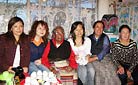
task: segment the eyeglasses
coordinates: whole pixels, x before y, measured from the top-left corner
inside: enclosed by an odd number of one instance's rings
[[[63,35],[64,33],[59,31],[55,31],[54,34],[59,35]]]

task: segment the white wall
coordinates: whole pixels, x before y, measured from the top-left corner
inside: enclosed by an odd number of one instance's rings
[[[97,6],[98,10],[98,20],[101,20],[104,14],[113,14],[114,13],[113,10],[113,6],[112,5],[109,7],[110,4],[113,3],[114,0],[98,0],[98,8]]]

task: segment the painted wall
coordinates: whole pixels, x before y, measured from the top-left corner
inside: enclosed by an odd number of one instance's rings
[[[91,34],[93,30],[92,29],[92,25],[93,23],[96,19],[97,14],[96,13],[96,1],[94,0],[88,0],[88,2],[83,4],[80,3],[82,2],[74,2],[75,0],[70,4],[72,5],[67,5],[63,7],[59,7],[62,6],[62,2],[61,5],[55,1],[53,4],[53,0],[52,1],[48,6],[47,3],[44,3],[40,2],[36,3],[18,4],[12,4],[0,3],[0,11],[1,9],[0,16],[0,24],[1,28],[0,29],[0,33],[4,33],[7,32],[7,24],[10,18],[14,16],[18,16],[22,18],[24,20],[25,24],[24,32],[28,34],[29,31],[33,22],[33,21],[42,19],[43,20],[47,22],[49,27],[50,35],[51,33],[51,32],[55,26],[60,25],[65,29],[66,39],[69,35],[69,33],[71,26],[71,24],[75,21],[80,21],[84,22],[86,29],[86,35],[87,35]],[[87,6],[86,8],[86,4],[89,4],[88,8]],[[65,2],[66,4],[69,2]],[[41,1],[43,0],[38,0]],[[69,0],[64,0],[67,1]]]
[[[25,31],[27,34],[30,29],[32,22],[37,19],[41,19],[47,22],[49,26],[50,30],[50,34],[52,30],[56,25],[62,25],[65,29],[66,33],[66,37],[68,37],[71,25],[74,21],[80,20],[84,22],[86,29],[86,35],[88,35],[92,33],[93,32],[92,27],[93,23],[97,20],[101,20],[104,14],[114,14],[114,10],[113,9],[114,6],[113,1],[115,0],[98,0],[97,3],[97,9],[99,10],[87,8],[80,8],[81,5],[78,5],[74,3],[76,2],[71,2],[75,5],[69,6],[64,7],[66,8],[59,8],[47,6],[46,6],[37,5],[42,3],[32,4],[28,3],[23,5],[22,4],[18,4],[16,5],[12,4],[0,3],[0,11],[1,9],[0,16],[0,33],[5,33],[7,30],[7,24],[10,18],[14,16],[18,16],[22,18],[24,20],[25,24]],[[116,9],[117,15],[119,18],[119,26],[124,23],[130,25],[130,26],[133,30],[132,34],[132,38],[136,41],[138,41],[137,30],[138,32],[138,23],[137,25],[138,19],[138,14],[137,9],[138,11],[138,6],[135,1],[132,5],[131,3],[131,5],[126,2],[124,3],[117,3]],[[111,34],[108,34],[110,38],[116,38],[119,36],[109,33]],[[96,0],[88,0],[91,2],[89,3],[93,3]],[[131,2],[137,0],[130,0]],[[126,1],[128,0],[124,0]]]
[[[129,25],[132,30],[131,34],[131,38],[137,42],[138,44],[138,23],[137,25],[138,19],[138,0],[122,0],[122,2],[118,2],[117,0],[98,0],[98,19],[101,20],[103,15],[106,14],[114,14],[114,5],[116,10],[116,14],[118,17],[118,22],[117,31],[118,29],[122,24],[126,24]],[[110,38],[118,38],[118,33],[114,34],[110,34],[106,33],[108,34]],[[115,1],[118,3],[114,4],[114,2]]]

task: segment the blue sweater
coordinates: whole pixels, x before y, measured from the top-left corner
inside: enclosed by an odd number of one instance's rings
[[[38,46],[37,46],[32,42],[31,41],[30,46],[31,52],[30,61],[33,62],[36,60],[41,58],[45,47],[44,43],[42,43]]]

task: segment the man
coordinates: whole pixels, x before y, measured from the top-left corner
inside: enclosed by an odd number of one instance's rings
[[[103,34],[104,27],[105,27],[103,22],[101,21],[96,21],[93,26],[94,31],[93,34],[92,33],[89,37],[91,40],[91,52],[93,56],[92,55],[92,59],[96,59],[94,60],[93,61],[93,66],[94,64],[96,74],[95,79],[95,84],[98,85],[120,85],[120,81],[117,75],[116,76],[116,71],[113,69],[115,69],[114,65],[111,60],[109,56],[106,55],[109,53],[110,47],[110,43],[109,38],[104,32]]]
[[[63,72],[63,71],[68,74],[69,73],[70,73],[74,70],[72,69],[76,69],[77,68],[77,64],[75,60],[75,55],[72,50],[69,42],[65,40],[64,39],[64,31],[63,27],[59,26],[58,26],[54,28],[52,32],[52,38],[48,43],[44,51],[42,58],[42,64],[43,64],[49,68],[49,70],[50,70],[57,75],[61,75]],[[72,75],[74,75],[73,73]],[[59,64],[60,63],[62,64]]]

